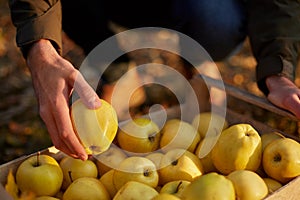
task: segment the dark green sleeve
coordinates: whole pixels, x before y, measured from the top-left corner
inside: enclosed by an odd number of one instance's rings
[[[268,90],[265,83],[265,79],[267,76],[280,74],[285,76],[290,79],[294,80],[296,66],[300,48],[300,0],[248,0],[248,32],[253,52],[257,62],[256,74],[258,86],[267,96]]]
[[[62,18],[61,11],[61,5],[60,1],[56,0],[10,0],[9,3],[11,14],[12,21],[15,26],[17,31],[16,40],[17,44],[21,49],[25,57],[30,46],[34,42],[40,39],[49,39],[58,51],[61,54],[62,40],[62,27],[61,22]]]

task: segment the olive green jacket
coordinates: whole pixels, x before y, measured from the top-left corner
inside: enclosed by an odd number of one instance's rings
[[[270,75],[280,74],[285,76],[292,80],[294,79],[300,47],[300,0],[247,0],[248,24],[248,36],[249,36],[253,53],[257,61],[256,75],[259,88],[266,94],[268,93],[265,83],[265,78]],[[17,36],[16,38],[17,44],[26,55],[26,48],[33,42],[42,38],[50,39],[58,51],[61,52],[62,44],[62,27],[61,22],[62,18],[61,9],[61,5],[59,0],[10,0],[9,4],[10,6],[12,20],[17,29]]]

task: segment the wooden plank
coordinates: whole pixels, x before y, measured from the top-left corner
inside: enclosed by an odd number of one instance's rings
[[[265,98],[257,96],[248,92],[235,87],[226,83],[221,80],[214,79],[204,75],[201,75],[205,81],[208,85],[208,86],[212,86],[221,89],[225,88],[226,94],[232,96],[241,100],[252,104],[284,117],[287,117],[292,120],[299,121],[291,112],[287,111],[276,106],[275,106],[271,103]]]

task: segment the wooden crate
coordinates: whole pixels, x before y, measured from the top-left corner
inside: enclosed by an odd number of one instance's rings
[[[225,84],[226,88],[226,92],[230,95],[241,100],[255,105],[262,108],[283,116],[288,117],[293,120],[297,120],[292,114],[288,112],[275,107],[263,98],[257,97],[248,93],[231,86]],[[258,130],[259,133],[265,133],[273,131],[277,131],[281,133],[285,136],[296,140],[300,142],[299,138],[285,133],[280,130],[275,129],[260,122],[241,114],[236,112],[229,108],[227,108],[226,115],[227,120],[230,125],[238,123],[248,123]],[[283,186],[272,194],[266,197],[265,200],[296,200],[300,199],[300,176],[299,176]],[[0,165],[0,194],[1,200],[11,200],[12,198],[5,192],[4,187],[6,183],[7,175],[10,169],[15,173],[19,164],[27,158],[31,156],[36,154],[36,153],[21,157],[4,164]],[[42,154],[52,155],[55,159],[59,160],[65,155],[54,147],[50,147],[40,152]],[[176,108],[171,109],[166,113],[170,117],[176,117],[177,113]],[[209,78],[207,80],[210,84],[216,87],[219,87],[219,82]]]

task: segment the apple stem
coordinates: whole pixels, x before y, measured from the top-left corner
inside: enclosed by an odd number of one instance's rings
[[[72,175],[72,171],[68,171],[69,179],[70,177],[71,182],[73,182],[73,179],[71,173]]]
[[[36,166],[39,166],[40,164],[40,154],[41,154],[39,150],[37,153],[37,157]]]
[[[183,182],[181,181],[180,181],[176,188],[176,194],[179,190],[180,185],[181,186]]]

